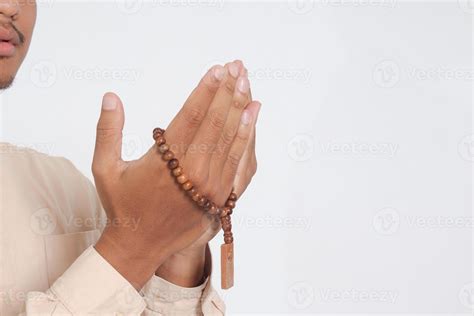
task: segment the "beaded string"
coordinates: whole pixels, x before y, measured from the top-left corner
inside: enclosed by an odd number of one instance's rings
[[[222,228],[224,232],[224,240],[225,244],[233,244],[233,237],[231,220],[231,216],[236,205],[236,202],[238,198],[234,190],[232,191],[223,207],[218,206],[204,195],[199,192],[194,186],[190,179],[186,175],[183,168],[168,145],[164,136],[165,130],[156,127],[153,131],[153,138],[164,161],[166,161],[168,166],[179,185],[198,206],[211,215],[217,215],[220,217]]]

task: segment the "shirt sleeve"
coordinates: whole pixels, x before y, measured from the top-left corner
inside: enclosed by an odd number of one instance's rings
[[[145,286],[140,293],[97,252],[91,245],[53,284],[47,292],[29,292],[26,300],[25,309],[26,315],[67,315],[86,314],[113,315],[143,315],[147,316],[162,315],[225,315],[225,305],[211,285],[210,275],[203,284],[194,288],[186,288],[175,285],[154,275]]]
[[[27,297],[25,309],[26,315],[65,315],[88,314],[111,315],[141,315],[145,309],[146,305],[142,296],[132,287],[128,281],[124,278],[91,246],[87,249],[51,287],[47,292],[30,292]]]
[[[163,315],[205,315],[220,316],[225,314],[225,306],[222,300],[211,284],[212,266],[212,256],[208,245],[206,248],[206,262],[205,271],[208,276],[203,284],[197,287],[191,288],[180,287],[165,280],[157,276],[153,276],[150,280],[144,287],[141,292],[144,297],[147,306],[144,315],[148,316]]]

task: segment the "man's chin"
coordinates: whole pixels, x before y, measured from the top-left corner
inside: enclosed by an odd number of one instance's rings
[[[0,90],[4,90],[9,88],[13,83],[14,79],[14,77],[5,78],[1,78],[0,76]]]

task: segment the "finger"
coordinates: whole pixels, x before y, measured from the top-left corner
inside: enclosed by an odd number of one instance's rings
[[[193,138],[202,122],[215,95],[219,87],[222,80],[225,76],[226,69],[220,65],[215,65],[206,73],[197,86],[190,95],[177,115],[171,122],[166,131],[166,137],[170,144],[173,144],[179,148],[174,148],[175,154],[183,154],[185,150],[185,145],[190,144]]]
[[[238,168],[234,183],[235,194],[240,197],[246,189],[249,184],[251,179],[245,175],[253,172],[255,174],[257,166],[256,151],[256,124],[254,124],[252,132],[249,143],[246,149]],[[258,113],[257,117],[256,121],[258,121]]]
[[[221,173],[232,144],[236,135],[240,124],[242,113],[247,105],[250,103],[250,84],[248,78],[245,76],[240,76],[237,81],[233,99],[227,117],[225,125],[218,141],[216,149],[212,154],[210,169],[211,177],[215,175],[220,175]]]
[[[241,162],[251,138],[253,128],[256,122],[261,106],[260,102],[254,101],[245,109],[242,115],[239,128],[235,139],[232,145],[222,173],[222,182],[224,186],[231,186],[234,182],[240,163]]]
[[[102,108],[99,120],[97,126],[96,142],[93,163],[93,172],[98,173],[109,170],[118,166],[122,161],[121,157],[122,141],[122,132],[124,124],[124,114],[123,105],[118,96],[112,93],[106,93],[103,98],[102,104]]]
[[[225,77],[222,81],[220,86],[199,128],[192,141],[192,147],[188,148],[185,159],[185,165],[192,165],[194,170],[200,173],[198,178],[204,181],[210,175],[202,173],[207,173],[209,169],[210,159],[219,139],[226,121],[228,113],[232,103],[235,87],[240,70],[238,64],[231,63],[225,66],[227,70]]]

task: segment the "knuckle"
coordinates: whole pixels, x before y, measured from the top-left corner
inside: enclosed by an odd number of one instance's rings
[[[238,141],[243,144],[246,144],[248,142],[249,138],[249,134],[247,133],[237,133],[236,137],[237,141]]]
[[[223,85],[223,87],[226,92],[227,93],[231,95],[235,94],[234,93],[235,88],[235,84],[233,79],[228,79]]]
[[[217,111],[214,111],[210,113],[210,119],[209,117],[210,124],[212,128],[220,130],[221,129],[225,126],[225,118],[221,113]]]
[[[229,166],[234,170],[235,169],[237,169],[240,163],[241,157],[242,156],[236,153],[230,153],[227,159],[228,161]]]
[[[187,124],[192,127],[198,126],[203,120],[205,115],[199,110],[195,107],[191,106],[183,109],[183,117]]]
[[[238,97],[234,99],[232,103],[232,106],[238,110],[240,110],[239,111],[244,109],[246,105],[244,99]]]
[[[117,134],[121,135],[121,131],[116,128],[110,128],[98,126],[96,131],[97,137],[97,142],[106,142],[110,140],[111,139],[115,139],[117,136]]]
[[[230,146],[233,142],[235,137],[235,132],[234,130],[229,128],[229,129],[224,130],[224,131],[221,136],[221,141],[222,145],[226,147]]]
[[[104,178],[106,171],[105,173],[105,168],[96,162],[93,162],[91,169],[93,175],[95,179],[100,179]]]

